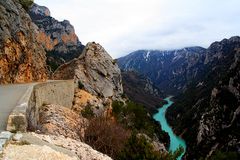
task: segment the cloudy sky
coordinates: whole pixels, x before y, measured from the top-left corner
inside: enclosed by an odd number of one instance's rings
[[[90,41],[94,41],[99,43],[115,58],[125,55],[135,50],[142,49],[160,49],[160,50],[181,48],[183,47],[200,45],[198,46],[208,47],[212,42],[240,34],[240,0],[35,0],[36,3],[47,6],[50,10],[52,16],[58,20],[68,19],[74,26],[76,32],[81,42],[85,44]]]

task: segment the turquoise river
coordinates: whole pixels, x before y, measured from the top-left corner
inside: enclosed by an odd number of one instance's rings
[[[165,113],[168,107],[170,107],[173,103],[174,102],[170,100],[171,98],[172,97],[168,97],[163,100],[167,101],[167,104],[163,105],[162,107],[158,109],[158,113],[156,113],[153,117],[156,121],[160,122],[162,130],[163,130],[168,133],[168,134],[170,138],[170,146],[168,150],[173,152],[177,150],[179,147],[183,147],[184,149],[184,153],[183,152],[181,156],[179,156],[177,160],[181,160],[184,154],[186,150],[186,144],[184,140],[180,137],[175,135],[172,129],[167,122],[165,115]]]

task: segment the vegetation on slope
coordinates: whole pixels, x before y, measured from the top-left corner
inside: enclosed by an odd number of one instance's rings
[[[168,134],[161,130],[160,125],[159,123],[155,121],[142,105],[140,105],[131,101],[127,101],[125,106],[122,102],[114,101],[112,105],[113,110],[113,114],[117,121],[118,122],[122,124],[127,128],[137,132],[140,133],[144,133],[150,137],[152,138],[156,135],[162,143],[168,144],[169,143],[169,139]]]
[[[31,6],[34,2],[34,0],[19,0],[20,4],[22,5],[24,9],[28,11]]]
[[[154,151],[153,147],[143,136],[139,137],[135,136],[137,135],[132,135],[127,142],[124,148],[121,152],[117,158],[119,160],[124,160],[128,159],[135,160],[175,160],[181,155],[182,151],[181,149],[178,150],[174,153],[166,153],[155,151]]]
[[[166,96],[155,86],[153,84],[150,79],[145,76],[133,71],[122,71],[121,74],[122,74],[123,88],[125,93],[129,99],[133,100],[133,101],[143,105],[147,110],[149,112],[152,114],[157,112],[157,109],[162,106],[165,102],[162,98]]]
[[[112,112],[113,117],[109,118],[103,117],[97,117],[90,119],[90,123],[85,133],[85,142],[90,145],[95,149],[110,156],[114,159],[122,160],[125,159],[140,160],[138,159],[167,160],[175,160],[182,152],[182,150],[178,150],[177,152],[173,153],[160,152],[155,150],[150,142],[143,136],[139,136],[139,133],[147,135],[153,139],[157,139],[166,145],[169,144],[169,138],[167,134],[161,130],[159,124],[153,120],[150,114],[145,110],[143,106],[130,101],[128,101],[124,104],[118,101],[114,101],[112,105]]]

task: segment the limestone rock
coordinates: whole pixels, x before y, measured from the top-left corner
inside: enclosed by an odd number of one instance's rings
[[[77,114],[81,114],[81,111],[85,109],[87,108],[85,107],[90,107],[90,108],[96,116],[104,114],[105,108],[110,107],[109,105],[110,105],[109,103],[105,103],[102,99],[95,96],[91,94],[84,90],[78,89],[76,89],[74,98],[72,110],[74,110]]]
[[[50,11],[47,7],[43,6],[40,6],[36,4],[33,4],[30,10],[31,13],[36,15],[43,16],[47,16],[45,17],[50,16]]]
[[[84,143],[68,138],[64,138],[63,136],[52,136],[36,134],[32,134],[35,136],[49,143],[53,144],[57,146],[62,146],[62,147],[71,151],[77,154],[80,160],[111,160],[111,158],[106,155],[103,154],[93,149],[88,145]]]
[[[85,128],[87,125],[87,120],[82,117],[71,110],[67,108],[57,105],[47,105],[42,107],[41,106],[39,113],[39,123],[40,121],[39,127],[38,127],[41,132],[45,134],[50,134],[60,136],[58,135],[63,135],[63,136],[78,140],[82,139],[84,136],[84,132]]]
[[[121,98],[123,92],[122,85],[121,74],[120,70],[115,62],[102,46],[93,42],[87,44],[83,52],[80,57],[69,62],[59,67],[54,74],[53,79],[74,79],[77,86],[79,83],[83,85],[85,90],[91,93],[91,94],[105,98],[111,97],[115,99]]]
[[[47,79],[47,73],[45,61],[46,59],[45,54],[46,54],[43,48],[37,41],[36,37],[38,33],[38,28],[32,22],[29,16],[18,1],[8,0],[1,0],[0,3],[0,57],[0,83],[19,83],[35,81],[42,81]]]
[[[20,141],[20,139],[24,136],[20,133],[18,133],[14,135],[12,139],[15,141]]]
[[[48,159],[55,160],[78,160],[78,158],[76,157],[71,157],[67,155],[56,151],[47,146],[29,145],[25,145],[21,146],[17,145],[8,145],[4,152],[3,157],[3,159],[20,160],[26,159],[45,160],[50,160]]]
[[[240,46],[240,37],[231,37],[233,38],[223,40],[219,42],[214,42],[207,50],[205,54],[206,58],[204,65],[204,75],[197,81],[202,83],[204,85],[193,85],[188,88],[185,93],[175,100],[175,105],[169,108],[166,115],[171,126],[173,126],[177,134],[183,133],[182,135],[188,145],[186,153],[186,159],[198,159],[201,157],[208,160],[210,156],[216,153],[215,151],[228,152],[234,152],[239,154],[240,142],[239,130],[240,122]],[[192,102],[188,101],[191,99]]]
[[[58,66],[68,61],[78,57],[81,54],[84,47],[79,40],[76,34],[75,33],[74,27],[71,25],[69,21],[65,20],[60,22],[52,17],[50,16],[50,12],[48,8],[43,6],[40,6],[36,4],[33,4],[29,12],[30,15],[33,21],[40,29],[40,31],[37,36],[37,39],[39,43],[43,44],[44,47],[47,53],[47,62],[49,66],[50,64],[51,69],[55,70]]]
[[[12,137],[12,133],[7,131],[3,131],[1,132],[0,133],[0,155],[2,152],[3,148],[11,137]]]

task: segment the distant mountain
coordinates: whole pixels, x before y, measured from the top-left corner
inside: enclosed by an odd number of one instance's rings
[[[51,68],[53,71],[59,66],[62,64],[71,60],[78,57],[82,52],[84,47],[79,40],[76,34],[75,33],[74,27],[71,25],[69,21],[65,20],[61,22],[57,21],[57,20],[50,16],[50,12],[48,8],[43,6],[40,6],[36,4],[33,4],[29,11],[29,15],[30,15],[33,22],[37,25],[40,30],[40,31],[37,37],[38,41],[43,45],[47,53],[47,63]]]
[[[117,60],[120,68],[125,71],[136,71],[149,77],[153,83],[167,94],[182,92],[192,81],[196,80],[204,74],[202,71],[204,63],[206,49],[199,47],[188,47],[190,48],[185,48],[178,50],[163,51],[155,50],[139,50],[132,53],[124,57],[122,57]]]
[[[166,115],[169,123],[174,128],[175,132],[183,137],[186,141],[188,146],[185,158],[188,159],[218,159],[224,157],[228,159],[239,159],[240,154],[239,150],[240,146],[240,136],[239,132],[240,128],[240,56],[240,37],[231,37],[233,38],[223,40],[219,42],[215,42],[206,49],[199,47],[192,47],[179,50],[167,51],[140,50],[118,59],[119,66],[126,71],[133,70],[146,75],[162,90],[166,93],[174,95],[175,103],[168,110]]]
[[[132,71],[124,71],[126,72],[122,72],[123,86],[124,92],[127,96],[129,98],[135,102],[139,103],[145,106],[151,113],[155,113],[157,110],[164,102],[162,98],[164,96],[161,90],[155,86],[154,85],[149,78],[136,72]]]

